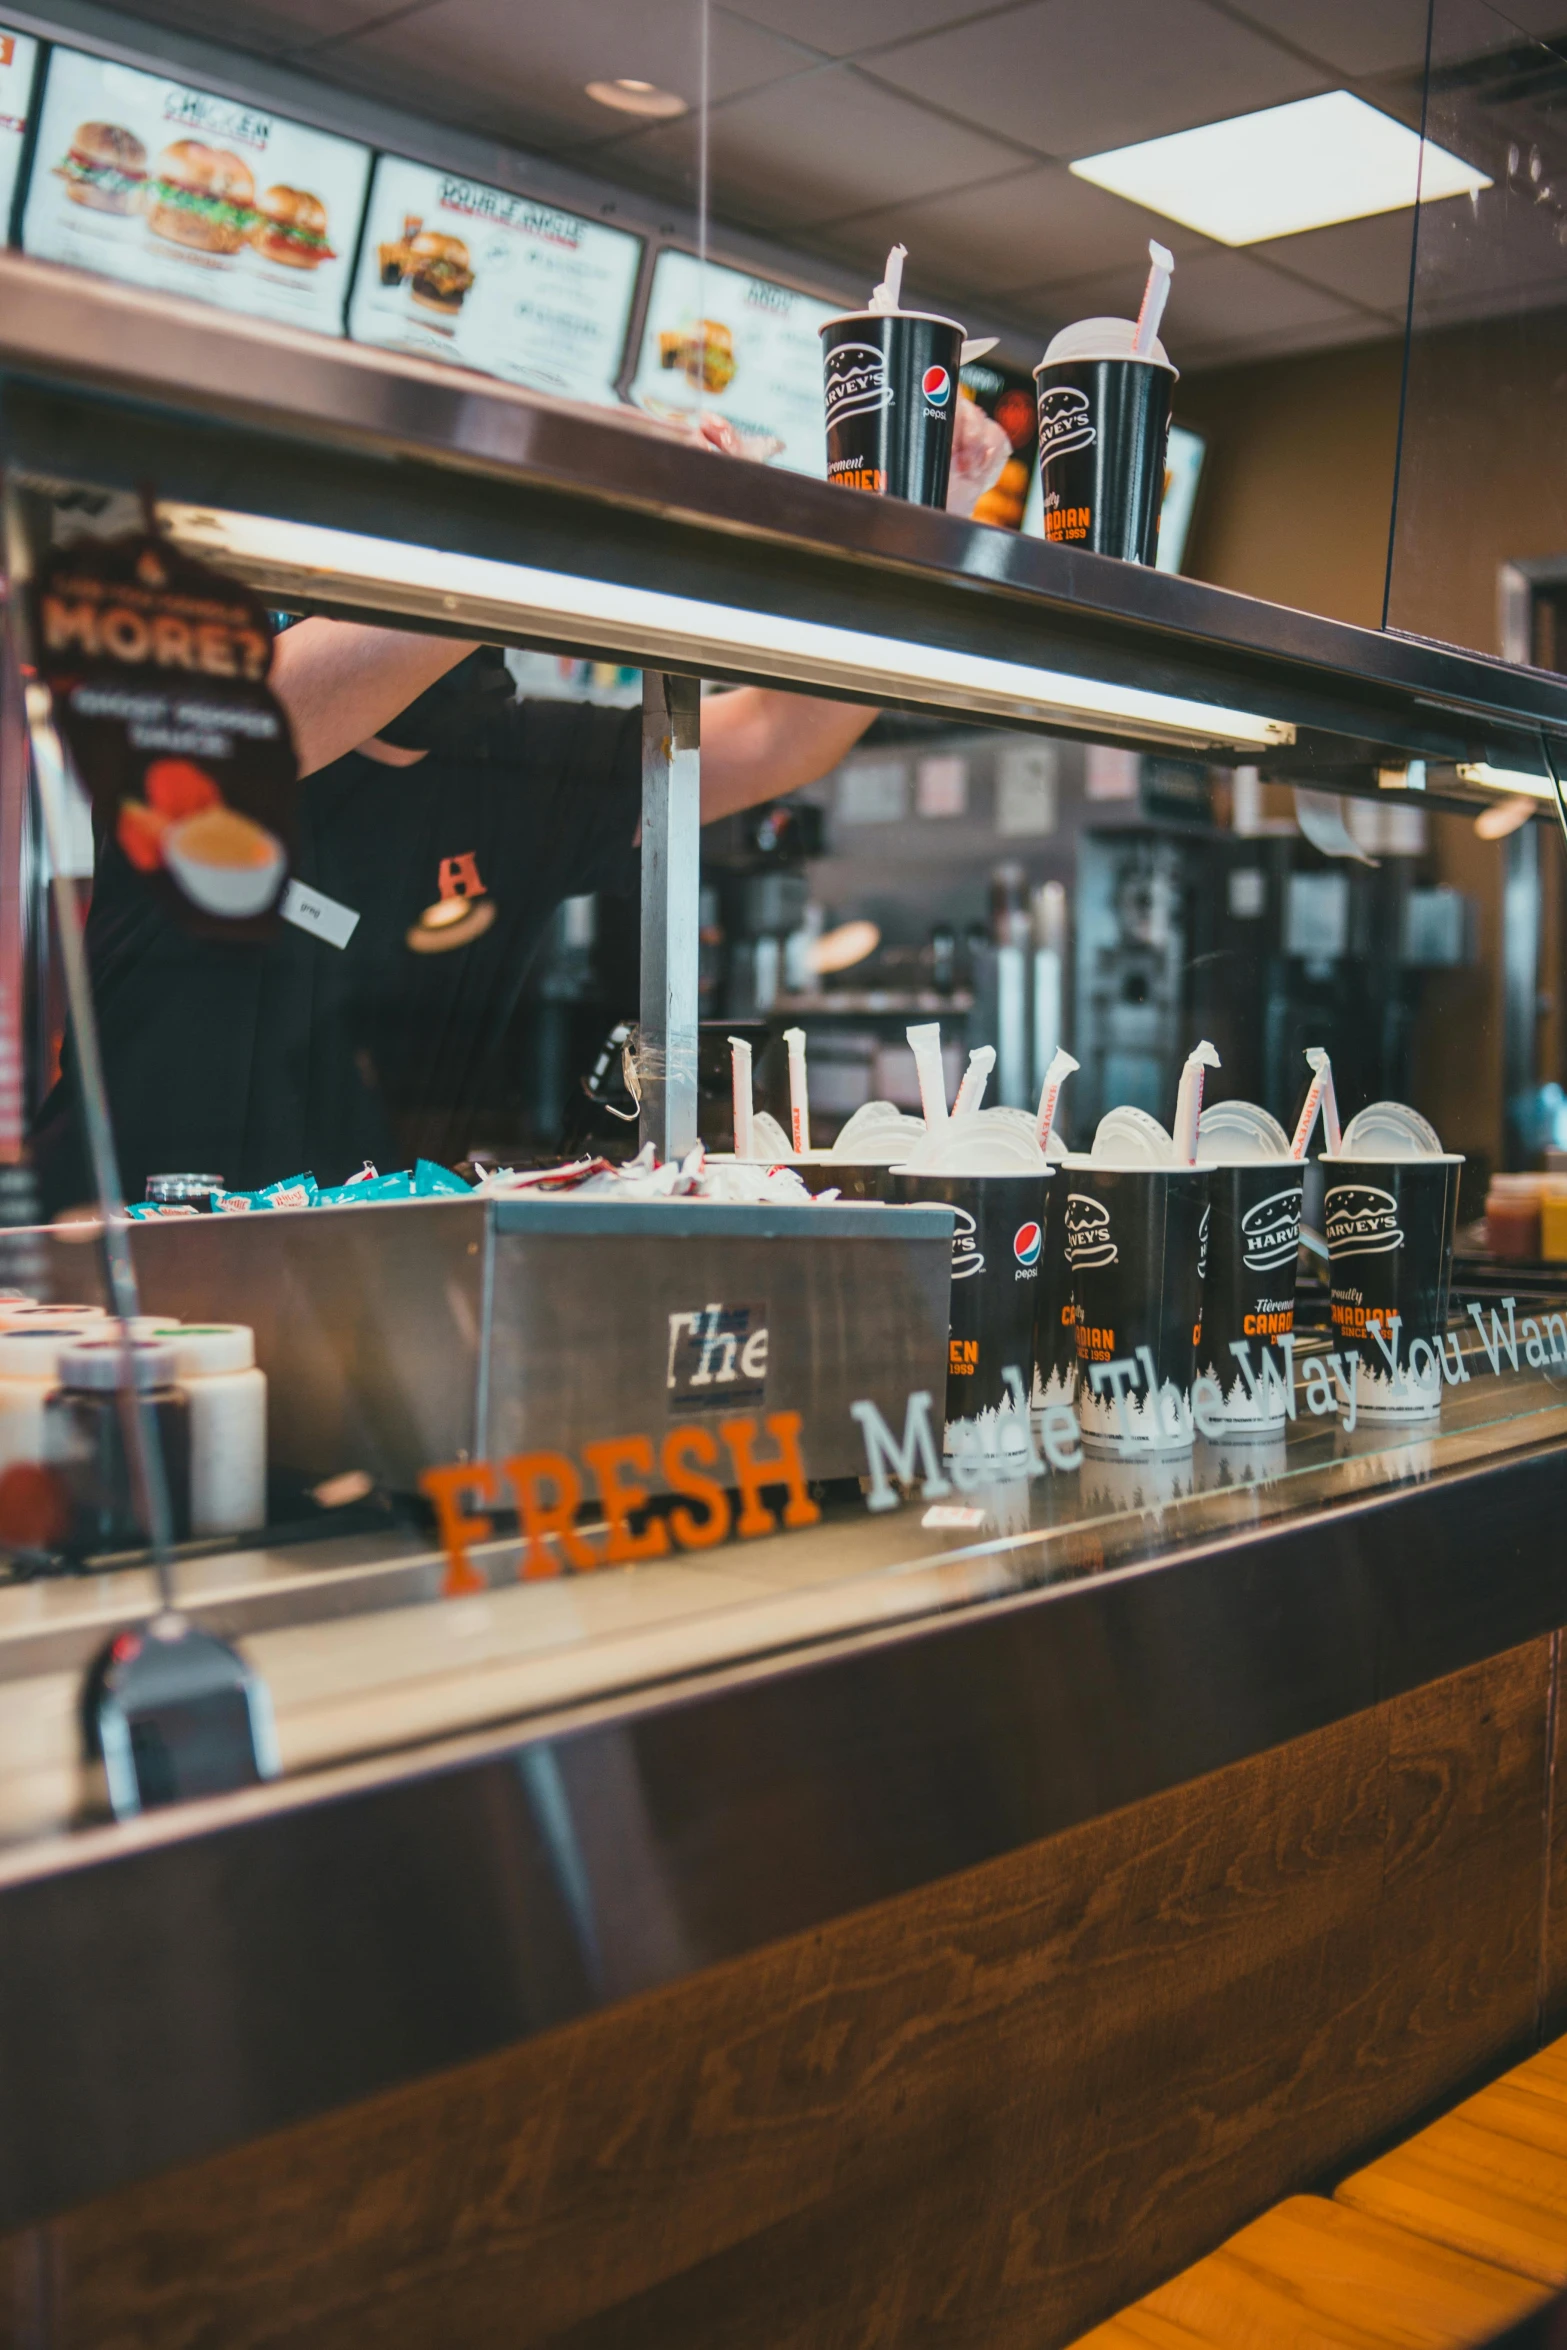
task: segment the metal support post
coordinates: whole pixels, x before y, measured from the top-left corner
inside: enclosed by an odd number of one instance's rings
[[[700,896],[700,689],[698,680],[646,669],[643,674],[640,1025],[640,1140],[653,1143],[661,1161],[678,1160],[693,1148],[698,1138],[697,1077]]]

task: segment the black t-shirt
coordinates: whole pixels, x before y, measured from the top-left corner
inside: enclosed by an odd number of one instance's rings
[[[639,714],[568,703],[490,703],[469,723],[412,767],[394,768],[350,753],[300,786],[296,877],[360,916],[346,950],[285,923],[265,946],[195,938],[149,892],[113,842],[101,840],[86,938],[125,1195],[140,1198],[148,1174],[166,1169],[220,1173],[231,1188],[253,1189],[308,1167],[322,1183],[341,1182],[367,1159],[401,1166],[412,1150],[448,1160],[467,1149],[469,1120],[499,1053],[532,954],[562,898],[631,886],[640,800]],[[47,1208],[92,1196],[69,1055],[63,1078],[41,1110],[33,1143]],[[413,953],[407,934],[442,893],[443,867],[449,887],[480,888],[496,912],[484,934],[446,953]]]

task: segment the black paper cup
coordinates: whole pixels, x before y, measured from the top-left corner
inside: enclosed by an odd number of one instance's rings
[[[833,319],[822,328],[828,484],[891,496],[938,508],[945,506],[950,472],[964,333],[956,322],[920,313],[866,313]]]
[[[998,1174],[911,1174],[897,1171],[888,1196],[899,1202],[939,1202],[953,1207],[957,1218],[953,1244],[946,1419],[948,1440],[957,1426],[992,1427],[1002,1413],[1015,1413],[1019,1399],[1007,1374],[1016,1372],[1025,1411],[1033,1389],[1036,1298],[1049,1188],[1063,1179],[1047,1171]]]
[[[886,1201],[892,1198],[890,1166],[882,1163],[823,1159],[790,1162],[810,1193],[815,1196],[830,1189],[837,1189],[844,1200],[869,1202]]]
[[[1324,1156],[1324,1222],[1330,1257],[1330,1306],[1336,1350],[1357,1358],[1356,1417],[1368,1421],[1428,1420],[1439,1413],[1443,1381],[1441,1348],[1446,1325],[1462,1154],[1383,1160]]]
[[[1071,1268],[1067,1260],[1065,1226],[1068,1185],[1065,1173],[1058,1172],[1048,1188],[1037,1292],[1032,1399],[1036,1407],[1073,1403],[1077,1380],[1076,1326]]]
[[[1152,564],[1156,554],[1175,370],[1155,360],[1081,358],[1042,363],[1035,369],[1044,534],[1048,540],[1075,544],[1126,560]]]
[[[1193,1442],[1192,1390],[1201,1330],[1212,1168],[1118,1168],[1070,1163],[1058,1178],[1066,1190],[1066,1250],[1073,1277],[1078,1365],[1076,1411],[1085,1446],[1124,1457],[1137,1452],[1185,1452]]]
[[[1207,1399],[1205,1434],[1222,1428],[1224,1438],[1274,1435],[1286,1425],[1290,1369],[1278,1340],[1292,1334],[1304,1175],[1304,1163],[1285,1159],[1216,1166],[1211,1179],[1212,1212],[1197,1369],[1217,1386],[1218,1400]]]

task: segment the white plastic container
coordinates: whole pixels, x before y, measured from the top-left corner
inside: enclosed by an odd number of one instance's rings
[[[253,1330],[245,1325],[160,1325],[156,1335],[174,1351],[176,1380],[189,1401],[191,1530],[194,1536],[234,1534],[260,1529],[266,1519],[266,1376],[255,1364]]]
[[[95,1334],[94,1321],[50,1319],[46,1325],[0,1327],[0,1473],[19,1463],[40,1463],[44,1457],[43,1401],[57,1385],[57,1365],[61,1351]]]

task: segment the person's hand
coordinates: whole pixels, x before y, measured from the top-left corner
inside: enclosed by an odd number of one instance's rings
[[[985,413],[973,399],[959,395],[954,418],[954,444],[946,504],[948,511],[969,517],[979,499],[997,483],[1012,453],[1012,442],[1003,427]]]
[[[702,411],[688,420],[687,430],[694,444],[728,455],[742,457],[758,462],[766,462],[781,452],[785,445],[783,440],[773,435],[743,433],[728,419],[711,411]]]

